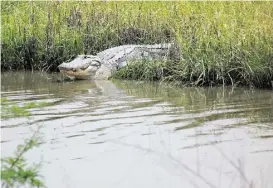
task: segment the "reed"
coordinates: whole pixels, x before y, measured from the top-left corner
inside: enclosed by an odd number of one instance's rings
[[[37,69],[47,71],[55,71],[58,64],[78,54],[94,54],[110,47],[125,44],[149,44],[165,42],[174,42],[179,46],[180,60],[178,61],[164,63],[164,75],[161,75],[160,80],[177,81],[191,85],[240,84],[258,87],[272,87],[270,82],[273,78],[273,2],[263,2],[139,2],[100,2],[96,1],[90,2],[68,2],[64,1],[46,2],[1,2],[2,39],[1,68],[5,70],[16,69]],[[146,78],[154,77],[146,71]],[[139,74],[136,78],[144,78]]]

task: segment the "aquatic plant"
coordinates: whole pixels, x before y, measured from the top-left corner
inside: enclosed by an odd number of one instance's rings
[[[191,85],[239,85],[237,84],[259,87],[271,87],[270,81],[273,80],[273,8],[273,2],[145,2],[46,2],[5,2],[1,3],[2,13],[1,68],[6,70],[15,69],[35,69],[55,71],[58,64],[78,54],[94,54],[107,48],[124,44],[148,44],[166,42],[173,42],[177,44],[180,56],[180,60],[166,64],[166,75],[160,78],[166,81],[177,81]],[[141,75],[136,77],[143,78]],[[146,77],[152,78],[152,75]]]
[[[1,177],[2,187],[7,188],[11,187],[15,187],[19,185],[29,185],[32,187],[44,187],[44,185],[41,179],[40,180],[39,168],[40,170],[40,165],[33,165],[29,168],[27,161],[24,157],[25,153],[32,149],[33,148],[39,145],[39,137],[37,137],[35,133],[30,139],[26,140],[24,144],[17,145],[17,149],[13,156],[2,158],[1,161],[2,166],[1,169]]]
[[[28,109],[42,107],[47,106],[51,103],[43,102],[32,102],[24,103],[23,105],[19,105],[12,101],[7,100],[9,99],[3,98],[1,96],[1,118],[22,117],[20,116],[30,116],[31,114]]]
[[[39,132],[39,128],[34,133],[31,138],[25,140],[23,144],[18,145],[16,150],[13,156],[6,157],[1,159],[1,186],[5,188],[23,186],[29,185],[31,187],[45,187],[43,181],[41,180],[39,172],[40,166],[39,164],[35,164],[29,167],[28,161],[24,157],[27,152],[35,147],[39,146],[40,141],[41,143],[41,138],[38,134]],[[36,107],[40,105],[45,105],[45,103],[37,104],[39,103],[29,103],[25,106],[21,107],[15,104],[9,105],[12,103],[7,99],[1,97],[1,118],[6,118],[22,116],[28,116],[30,113],[26,110],[32,107]]]

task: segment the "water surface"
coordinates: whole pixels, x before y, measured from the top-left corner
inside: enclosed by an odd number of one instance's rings
[[[223,188],[235,187],[273,187],[273,92],[269,90],[252,90],[245,88],[180,88],[163,85],[124,81],[83,81],[60,83],[52,82],[53,74],[44,74],[37,72],[10,72],[1,74],[1,96],[20,105],[32,102],[48,102],[49,106],[40,107],[29,109],[32,115],[28,117],[2,118],[1,123],[1,153],[3,157],[11,155],[15,150],[17,145],[22,143],[24,139],[29,138],[37,128],[42,136],[42,144],[25,155],[32,162],[42,162],[41,174],[47,187],[56,187],[61,188],[76,187],[87,188],[91,187],[108,188],[117,187],[121,188],[136,187],[155,188],[208,187]]]

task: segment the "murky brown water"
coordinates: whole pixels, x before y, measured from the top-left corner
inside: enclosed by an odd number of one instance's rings
[[[2,119],[1,126],[1,151],[2,157],[11,155],[19,144],[39,127],[43,138],[43,144],[29,152],[26,157],[32,162],[43,162],[41,173],[44,177],[45,184],[50,188],[72,188],[76,187],[85,188],[95,187],[100,188],[134,188],[162,188],[169,187],[173,188],[210,187],[225,188],[252,187],[273,187],[273,92],[269,90],[251,90],[240,88],[233,89],[227,88],[179,88],[134,82],[86,81],[80,81],[68,83],[54,83],[49,80],[52,76],[48,74],[26,72],[28,73],[2,73],[1,96],[20,104],[35,101],[39,102],[43,101],[50,102],[50,106],[31,109],[32,116],[7,119]]]

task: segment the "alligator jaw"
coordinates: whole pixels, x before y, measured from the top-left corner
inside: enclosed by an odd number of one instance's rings
[[[97,56],[87,55],[79,55],[73,60],[67,63],[63,63],[58,66],[58,68],[63,75],[68,77],[71,79],[90,79],[95,75],[97,70],[99,69],[101,65],[101,61],[100,60]]]
[[[79,69],[65,69],[67,70],[59,68],[61,73],[65,76],[71,79],[71,80],[80,79],[80,80],[83,79],[90,79],[95,75],[90,75],[90,73],[86,70],[88,69],[83,70]]]

